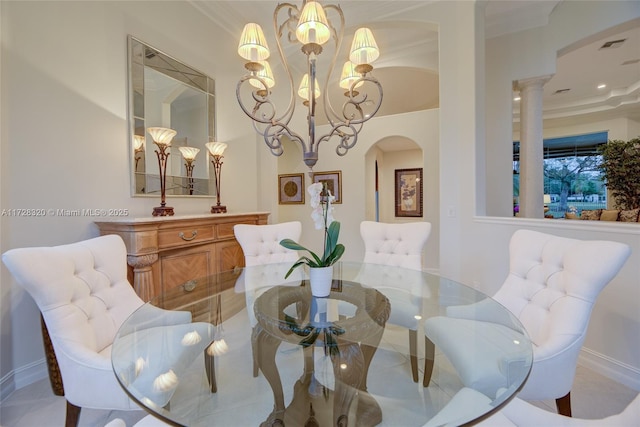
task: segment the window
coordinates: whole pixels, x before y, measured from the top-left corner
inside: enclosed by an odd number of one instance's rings
[[[607,143],[608,137],[607,131],[589,134],[547,139],[543,140],[544,158],[544,193],[550,195],[551,203],[545,205],[550,209],[546,214],[561,218],[571,208],[575,208],[579,214],[584,209],[605,209],[607,204],[607,193],[598,168],[602,158],[598,153],[598,146]],[[519,141],[513,141],[513,184],[514,214],[518,212],[519,181]]]

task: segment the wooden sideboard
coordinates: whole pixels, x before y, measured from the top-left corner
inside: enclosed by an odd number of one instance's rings
[[[237,224],[266,224],[269,213],[264,212],[236,214],[210,214],[204,215],[121,219],[110,221],[96,222],[101,234],[116,234],[122,237],[127,249],[127,260],[129,267],[129,278],[138,294],[144,301],[148,301],[156,295],[194,279],[244,266],[244,255],[234,236],[233,227]]]

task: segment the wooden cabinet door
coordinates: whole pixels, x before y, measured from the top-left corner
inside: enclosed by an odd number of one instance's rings
[[[219,272],[232,270],[237,267],[244,267],[245,264],[243,252],[238,242],[234,240],[222,242],[216,244],[216,249],[217,271]]]
[[[160,270],[161,291],[163,292],[192,280],[205,277],[214,273],[215,259],[213,244],[208,244],[186,249],[180,249],[163,253],[159,258]]]

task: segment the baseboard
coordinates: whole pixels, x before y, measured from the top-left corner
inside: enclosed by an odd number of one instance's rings
[[[580,353],[578,362],[580,365],[592,370],[597,373],[637,391],[640,391],[640,371],[638,368],[628,365],[592,350],[583,347]]]
[[[20,389],[43,379],[48,378],[48,372],[45,359],[44,358],[39,361],[33,362],[27,365],[20,367],[4,376],[0,381],[0,403],[8,397],[16,390]]]

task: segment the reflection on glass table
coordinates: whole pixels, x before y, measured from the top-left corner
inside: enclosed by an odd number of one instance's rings
[[[523,385],[530,370],[532,358],[531,344],[518,321],[501,306],[486,296],[464,285],[428,273],[394,267],[357,263],[337,263],[334,267],[332,292],[328,298],[312,298],[305,272],[299,269],[285,281],[284,274],[290,266],[277,264],[252,267],[196,279],[167,291],[134,313],[121,328],[112,348],[113,369],[124,389],[143,409],[172,424],[190,426],[271,426],[338,425],[423,426],[432,420],[440,424],[460,425],[480,419],[496,411],[512,398]],[[402,311],[403,301],[419,298],[422,321],[445,315],[447,306],[485,301],[502,315],[500,324],[478,324],[484,336],[494,328],[502,333],[506,327],[516,339],[497,353],[496,370],[475,390],[487,398],[480,404],[471,404],[464,399],[470,386],[462,381],[469,373],[459,374],[445,355],[424,355],[424,346],[410,350],[406,339],[408,328],[385,323],[395,310]],[[193,323],[187,325],[145,328],[147,305],[192,312]],[[434,365],[428,388],[412,380],[409,368],[411,355]],[[471,332],[466,352],[473,354],[475,335]],[[251,374],[254,356],[261,370],[256,378]],[[425,334],[420,320],[419,334]]]

